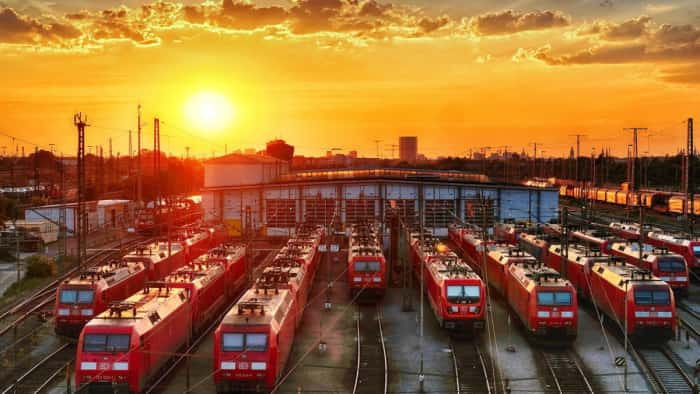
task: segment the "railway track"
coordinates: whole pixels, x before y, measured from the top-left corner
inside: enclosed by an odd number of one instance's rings
[[[455,376],[456,394],[480,393],[487,394],[495,394],[497,391],[489,377],[491,376],[486,357],[480,349],[476,342],[462,342],[455,343],[451,343],[451,351]]]
[[[694,386],[692,378],[688,375],[680,364],[679,360],[668,350],[664,347],[647,347],[637,349],[635,353],[638,361],[644,365],[647,378],[654,387],[655,392],[667,394],[684,394],[697,392],[698,388]]]
[[[64,343],[50,353],[21,375],[16,378],[10,385],[4,388],[1,394],[18,393],[39,393],[46,388],[66,370],[66,365],[72,362],[75,356],[75,346],[68,343]]]
[[[357,327],[357,361],[355,377],[352,394],[365,393],[378,393],[381,387],[384,394],[388,394],[388,362],[381,320],[381,307],[377,306],[358,306]]]
[[[56,289],[62,281],[75,275],[81,267],[74,267],[60,276],[55,280],[35,292],[0,315],[0,321],[14,317],[16,318],[0,329],[0,338],[24,321],[29,317],[37,313],[54,302]],[[113,257],[119,253],[119,251],[113,250],[100,251],[88,257],[86,263],[82,268],[86,268],[97,264]],[[122,249],[129,249],[144,242],[150,242],[153,238],[144,239],[142,236],[123,244]]]
[[[591,384],[575,354],[570,349],[548,349],[539,351],[545,366],[549,372],[549,377],[553,383],[547,392],[558,393],[586,393],[590,394],[595,393]]]
[[[696,340],[700,341],[700,313],[695,309],[683,303],[678,303],[677,313],[680,318],[681,324]]]

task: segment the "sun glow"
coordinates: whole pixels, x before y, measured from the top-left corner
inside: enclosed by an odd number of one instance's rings
[[[220,131],[224,129],[233,121],[235,113],[235,109],[226,97],[217,93],[209,92],[201,92],[191,97],[185,105],[185,114],[190,124],[200,130],[208,132]]]

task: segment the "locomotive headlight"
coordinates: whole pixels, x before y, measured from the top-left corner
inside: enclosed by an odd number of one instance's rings
[[[93,309],[82,309],[81,311],[81,315],[84,316],[92,316],[93,314]]]
[[[70,313],[69,309],[63,308],[58,310],[58,315],[61,316],[68,316]]]
[[[357,276],[353,278],[353,281],[356,282],[360,282],[362,281],[362,277],[357,277]]]
[[[267,366],[266,362],[252,362],[251,365],[251,370],[261,371],[266,370]]]
[[[540,318],[549,318],[550,316],[550,312],[548,311],[538,311],[537,313],[537,317]]]
[[[480,307],[478,306],[470,306],[469,308],[469,312],[474,313],[479,313],[480,311]]]
[[[661,318],[671,318],[672,316],[672,312],[668,311],[659,311],[658,313],[657,311],[657,316]]]
[[[97,368],[97,363],[95,362],[81,362],[80,366],[81,370],[87,371],[88,370],[96,370]]]
[[[665,282],[671,281],[671,277],[665,276],[663,277],[658,278],[663,281],[667,281]]]
[[[573,318],[573,311],[562,311],[561,313],[561,317],[566,318]]]
[[[647,311],[635,311],[635,317],[640,318],[646,318],[650,317],[650,313]]]
[[[684,276],[680,277],[676,277],[675,280],[681,282],[687,282],[688,280],[688,278]]]
[[[378,283],[382,282],[381,281],[381,277],[373,277],[373,282]]]
[[[116,371],[127,371],[129,367],[128,362],[116,362],[114,363],[113,364],[113,370]]]
[[[450,312],[453,313],[457,313],[459,311],[459,307],[457,306],[450,306]]]
[[[228,362],[222,361],[220,365],[220,369],[223,370],[235,370],[236,366],[236,363],[234,362]]]

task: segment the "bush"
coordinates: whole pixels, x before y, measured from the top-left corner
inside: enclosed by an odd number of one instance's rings
[[[25,259],[26,273],[26,278],[42,278],[51,276],[55,275],[57,270],[56,263],[51,259],[46,256],[37,254],[29,257]]]

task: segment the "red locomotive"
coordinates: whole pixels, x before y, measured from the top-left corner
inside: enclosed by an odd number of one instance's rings
[[[238,290],[226,289],[232,284],[242,286],[244,282],[237,275],[245,275],[242,247],[226,247],[226,258],[222,259],[221,252],[214,252],[212,257],[195,262],[166,277],[163,282],[149,282],[144,289],[123,301],[110,304],[109,309],[87,323],[79,338],[76,362],[76,383],[79,387],[98,390],[102,387],[115,390],[124,390],[136,393],[142,392],[171,356],[185,345],[193,333],[199,331],[213,320],[230,300],[229,296]]]
[[[608,236],[592,230],[582,230],[578,231],[572,231],[570,234],[571,238],[593,249],[597,249],[606,254],[610,254],[610,250],[612,243],[616,242],[619,238]]]
[[[563,275],[569,280],[576,289],[580,297],[590,299],[589,272],[594,263],[612,261],[613,257],[601,253],[600,250],[587,248],[582,245],[571,244],[568,247],[566,258],[564,255],[561,244],[554,244],[550,246],[548,254],[547,265]]]
[[[178,242],[167,242],[157,241],[147,245],[138,247],[124,256],[123,260],[131,262],[140,262],[144,265],[148,273],[148,280],[154,281],[163,279],[166,275],[185,264],[187,260],[183,246]]]
[[[56,292],[56,299],[53,312],[54,316],[54,330],[59,335],[77,337],[85,324],[93,317],[103,312],[111,301],[122,300],[142,288],[147,278],[147,271],[142,263],[125,260],[118,260],[84,270],[78,276],[68,279],[59,285]]]
[[[611,232],[615,234],[628,240],[638,240],[640,236],[641,232],[640,227],[637,225],[632,223],[628,223],[612,222],[609,226]]]
[[[615,243],[611,245],[610,254],[621,257],[629,264],[637,266],[648,270],[656,277],[670,285],[672,289],[677,290],[682,294],[687,294],[689,284],[688,281],[689,277],[685,259],[680,255],[668,252],[667,248],[655,248],[650,245],[644,244],[641,255],[638,243]]]
[[[521,233],[527,231],[528,227],[526,223],[517,222],[515,223],[499,223],[494,226],[494,239],[498,242],[503,242],[512,245],[518,244],[518,240]]]
[[[602,263],[595,263],[590,270],[591,297],[594,303],[610,318],[614,321],[624,330],[625,326],[629,335],[635,339],[644,338],[655,340],[666,340],[672,338],[677,326],[674,295],[668,284],[653,277],[649,271],[615,260]]]
[[[194,198],[185,198],[174,201],[168,203],[154,204],[142,210],[137,214],[136,223],[136,231],[142,234],[152,234],[164,231],[169,225],[178,226],[194,223],[202,218],[202,211],[201,202]]]
[[[481,275],[489,284],[506,298],[508,297],[507,286],[508,266],[513,263],[526,261],[529,262],[535,262],[535,259],[530,255],[517,247],[509,245],[498,244],[490,246],[486,256],[486,269],[484,269],[482,257],[475,262],[481,273]]]
[[[260,278],[252,288],[248,290],[228,312],[215,332],[214,341],[214,380],[217,392],[248,391],[266,392],[272,389],[281,375],[290,353],[296,332],[301,320],[311,288],[311,283],[307,279],[315,275],[307,269],[317,267],[311,263],[316,257],[315,248],[309,257],[301,259],[289,254],[289,245],[298,243],[299,239],[293,239],[288,243],[288,247],[280,252],[270,267],[265,268]],[[323,229],[317,228],[309,232],[303,232],[301,236],[306,239],[309,235],[320,242],[323,236]],[[318,246],[318,242],[314,242],[309,247],[314,248]]]
[[[158,287],[148,287],[123,301],[111,304],[108,310],[90,321],[83,330],[79,339],[76,360],[76,385],[81,389],[86,389],[90,391],[103,389],[138,393],[143,391],[147,383],[154,377],[170,358],[170,354],[185,346],[191,331],[191,307],[185,289]]]
[[[540,262],[524,260],[515,262],[509,265],[507,276],[507,295],[508,303],[518,316],[529,333],[539,337],[560,338],[571,340],[575,339],[577,335],[577,299],[575,289],[567,280],[562,279],[559,273]]]
[[[537,235],[524,232],[519,235],[518,247],[524,251],[530,254],[537,260],[544,263],[548,259],[549,243],[550,236],[545,234],[541,235]]]
[[[376,230],[373,226],[367,225],[357,225],[352,227],[349,242],[348,265],[347,273],[350,292],[354,299],[357,295],[357,300],[374,300],[384,295],[386,288],[387,280],[387,266]]]
[[[700,239],[689,239],[653,231],[648,233],[645,238],[645,242],[658,247],[666,247],[667,249],[684,257],[686,261],[688,268],[692,270],[696,270],[700,271]]]
[[[449,329],[471,331],[484,328],[486,301],[486,291],[484,282],[470,267],[445,245],[436,238],[424,236],[421,244],[420,236],[414,233],[411,242],[415,276],[419,278],[423,269],[425,288],[432,310],[440,326]]]

